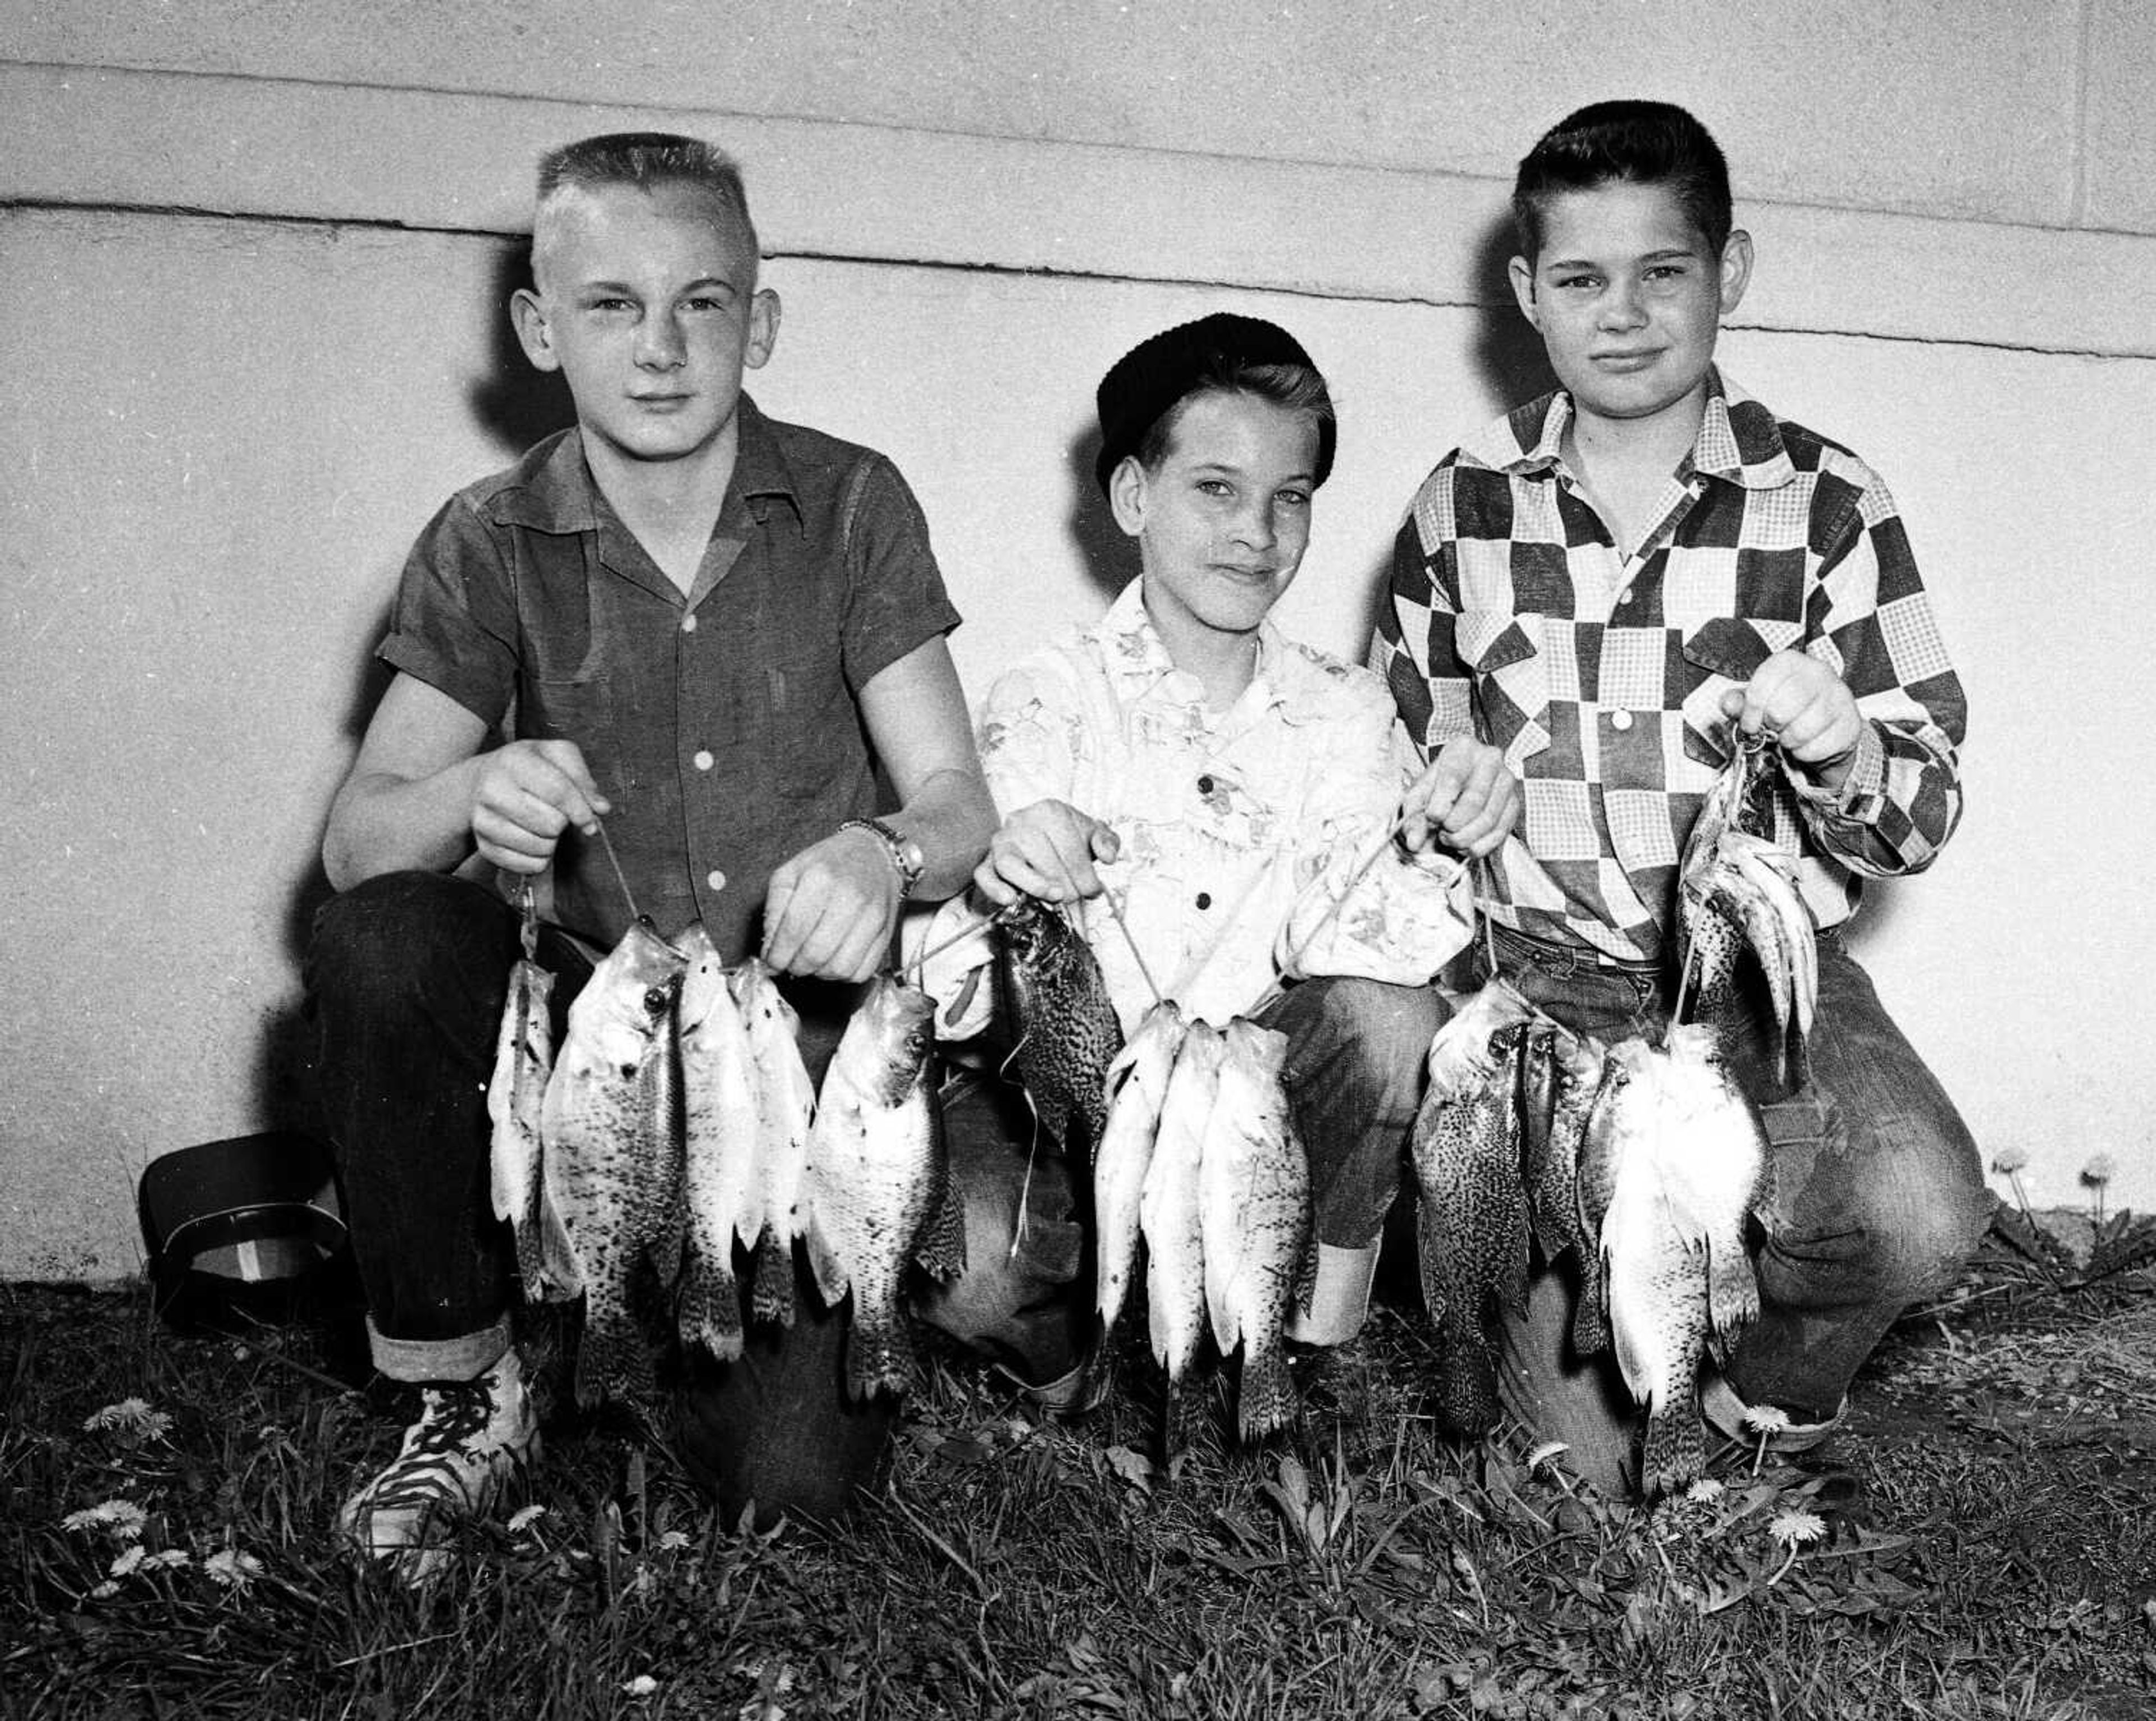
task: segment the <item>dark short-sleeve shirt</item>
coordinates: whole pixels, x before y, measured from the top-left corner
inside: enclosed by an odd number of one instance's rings
[[[596,487],[576,429],[542,440],[511,469],[459,492],[425,529],[407,561],[382,658],[444,693],[507,737],[574,740],[613,809],[605,825],[638,906],[669,936],[700,918],[728,961],[754,947],[767,881],[775,867],[847,819],[876,811],[878,791],[857,695],[879,672],[957,624],[916,501],[891,462],[875,452],[765,417],[743,397],[736,469],[695,586],[685,597],[654,563]],[[600,842],[567,834],[554,865],[550,917],[590,943],[610,948],[629,925],[629,907]]]

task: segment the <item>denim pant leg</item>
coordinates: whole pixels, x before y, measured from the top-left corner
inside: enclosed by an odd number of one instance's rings
[[[1333,976],[1294,982],[1256,1018],[1288,1039],[1283,1078],[1295,1124],[1309,1160],[1319,1271],[1308,1314],[1291,1324],[1290,1336],[1314,1344],[1339,1344],[1352,1339],[1363,1325],[1385,1218],[1402,1188],[1409,1136],[1426,1085],[1428,1047],[1448,1012],[1436,990]]]
[[[1763,1031],[1732,1042],[1741,1076],[1761,1103],[1770,1146],[1771,1187],[1763,1245],[1757,1253],[1763,1314],[1737,1345],[1726,1373],[1731,1386],[1746,1403],[1779,1405],[1802,1421],[1823,1421],[1835,1413],[1854,1375],[1903,1309],[1948,1285],[1984,1233],[1992,1206],[1973,1138],[1941,1085],[1884,1010],[1869,978],[1833,932],[1819,938],[1820,1003],[1810,1043],[1810,1080],[1793,1095],[1774,1080]]]
[[[966,1238],[965,1269],[947,1283],[923,1278],[913,1303],[916,1314],[988,1359],[1024,1385],[1045,1387],[1062,1379],[1091,1355],[1096,1324],[1089,1237],[1076,1213],[1069,1165],[1050,1140],[1043,1137],[1017,1085],[978,1071],[959,1071],[942,1088],[941,1111],[950,1169],[963,1201]]]
[[[316,1079],[337,1159],[356,1261],[367,1293],[374,1363],[386,1376],[408,1380],[473,1378],[506,1350],[514,1246],[490,1204],[486,1094],[509,975],[520,954],[517,914],[492,889],[450,875],[407,871],[375,877],[333,899],[318,911],[305,966],[309,1008],[316,1032]],[[541,960],[562,977],[554,996],[559,1012],[589,971],[583,958],[558,937],[550,939]]]

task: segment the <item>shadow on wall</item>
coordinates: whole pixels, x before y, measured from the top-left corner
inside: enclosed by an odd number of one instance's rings
[[[1067,462],[1071,484],[1071,507],[1067,525],[1089,576],[1102,592],[1105,603],[1112,602],[1138,570],[1136,545],[1120,530],[1094,473],[1102,440],[1095,418],[1090,413],[1067,447]]]
[[[512,292],[529,284],[528,247],[520,240],[500,243],[491,277],[491,315],[485,366],[466,388],[465,403],[480,427],[501,447],[505,465],[536,442],[574,423],[571,402],[559,376],[534,371],[518,345],[506,309]],[[270,1127],[325,1133],[313,1074],[312,1029],[300,1003],[286,1002],[264,1012],[253,1078],[257,1111]],[[315,914],[334,893],[318,859],[320,832],[326,828],[327,806],[320,809],[316,858],[293,885],[282,919],[283,948],[295,966],[303,966]],[[387,632],[391,608],[387,602],[369,637],[370,650],[354,671],[340,728],[348,748],[355,750],[394,673],[372,654],[372,645]]]

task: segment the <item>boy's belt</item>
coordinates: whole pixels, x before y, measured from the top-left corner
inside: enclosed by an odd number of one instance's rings
[[[1648,960],[1622,958],[1606,954],[1585,945],[1563,945],[1536,938],[1502,925],[1493,925],[1491,930],[1496,945],[1509,954],[1550,972],[1563,975],[1587,971],[1609,972],[1659,978],[1666,966],[1660,960]]]

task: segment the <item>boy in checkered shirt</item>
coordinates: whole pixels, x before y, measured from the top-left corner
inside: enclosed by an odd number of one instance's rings
[[[1707,1420],[1733,1435],[1786,1418],[1785,1450],[1816,1444],[1839,1420],[1850,1379],[1899,1312],[1950,1280],[1984,1228],[1989,1207],[1974,1143],[1948,1096],[1889,1017],[1842,940],[1865,879],[1924,868],[1958,822],[1964,705],[1890,495],[1851,453],[1748,398],[1712,364],[1719,325],[1745,290],[1753,252],[1732,217],[1722,154],[1692,115],[1667,104],[1617,100],[1581,110],[1546,135],[1521,164],[1512,202],[1519,244],[1510,279],[1563,386],[1465,442],[1424,483],[1400,535],[1373,658],[1425,753],[1469,731],[1501,749],[1523,793],[1521,822],[1485,872],[1482,903],[1502,971],[1553,1016],[1608,1041],[1659,1031],[1676,1000],[1678,862],[1707,789],[1743,733],[1770,732],[1780,751],[1772,834],[1798,861],[1800,893],[1819,927],[1820,992],[1810,1079],[1792,1092],[1778,1078],[1763,988],[1727,1039],[1733,1062],[1766,1120],[1774,1180],[1758,1264],[1763,1314],[1701,1392]],[[1537,1433],[1567,1441],[1581,1473],[1608,1485],[1630,1469],[1630,1410],[1607,1358],[1579,1359],[1563,1336],[1577,1278],[1569,1263],[1537,1275],[1528,1317],[1507,1333],[1507,1406]]]

